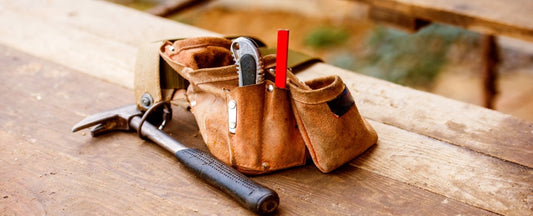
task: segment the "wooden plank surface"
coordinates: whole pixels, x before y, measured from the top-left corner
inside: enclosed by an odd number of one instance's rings
[[[389,9],[400,12],[404,14],[434,22],[449,24],[489,34],[502,35],[533,41],[533,25],[531,13],[533,10],[533,2],[529,0],[472,0],[468,1],[462,0],[434,0],[430,1],[420,0],[355,0],[377,7]]]
[[[129,88],[133,87],[133,68],[138,44],[163,38],[203,36],[217,34],[145,14],[120,6],[98,1],[78,1],[52,0],[39,2],[29,1],[0,1],[2,8],[0,15],[0,43],[8,44],[33,55],[59,63],[91,75]],[[304,79],[308,79],[329,74],[339,75],[350,85],[352,92],[357,97],[359,109],[364,110],[363,114],[368,118],[403,128],[482,152],[533,168],[533,141],[532,124],[507,115],[425,93],[406,88],[324,64],[318,64],[298,76]],[[509,127],[514,129],[500,131]],[[118,17],[129,17],[122,20]]]
[[[81,1],[47,0],[24,0],[18,1],[0,0],[0,43],[8,44],[36,56],[53,61],[117,84],[131,88],[133,87],[133,69],[138,46],[143,43],[147,43],[165,38],[204,36],[217,34],[133,10],[106,2],[85,0]],[[88,55],[91,59],[87,60]]]
[[[99,138],[93,138],[82,133],[72,134],[69,130],[75,122],[92,113],[129,103],[132,96],[131,90],[112,85],[60,66],[0,46],[0,63],[4,68],[0,74],[0,94],[8,105],[0,117],[0,135],[3,141],[0,147],[0,159],[3,171],[0,176],[3,180],[0,184],[0,208],[3,214],[63,214],[67,215],[104,214],[190,214],[197,212],[203,214],[242,215],[248,213],[222,193],[200,181],[186,171],[169,153],[155,145],[140,139],[133,133],[123,133],[109,134]],[[324,175],[311,165],[302,167],[254,178],[261,183],[268,185],[279,192],[282,200],[279,213],[292,215],[325,214],[450,214],[492,214],[485,211],[433,192],[356,167],[346,166],[331,174]],[[176,107],[173,123],[166,128],[175,138],[189,145],[205,149],[192,115],[184,109]]]
[[[0,192],[5,193],[0,203],[1,210],[25,213],[27,205],[37,212],[62,213],[61,206],[67,206],[65,214],[95,210],[110,214],[127,208],[130,214],[153,212],[164,214],[175,212],[210,214],[247,214],[222,194],[200,182],[186,172],[168,153],[130,134],[124,134],[93,139],[86,135],[70,134],[70,127],[79,120],[92,113],[133,102],[131,90],[133,64],[137,43],[157,38],[194,36],[215,34],[164,20],[104,2],[51,0],[47,1],[2,1],[0,9],[0,43],[37,56],[42,59],[33,58],[4,47],[3,65],[15,65],[1,72],[2,86],[0,92],[10,105],[2,108],[0,135],[5,142],[0,145],[2,166],[11,172],[2,172],[1,178],[11,180],[0,183]],[[303,80],[334,73],[340,75],[351,90],[362,114],[370,119],[380,136],[377,146],[355,161],[330,175],[319,174],[312,165],[254,178],[278,190],[282,199],[281,213],[305,214],[312,212],[347,214],[491,214],[528,215],[533,211],[533,127],[531,123],[522,121],[507,115],[410,89],[336,68],[325,64],[317,64],[299,75]],[[171,130],[176,137],[194,145],[202,146],[193,118],[185,112],[175,112],[184,115],[173,119],[186,119]],[[108,204],[119,196],[126,200],[106,208],[97,206]],[[105,83],[77,72],[84,73],[113,83]],[[129,207],[132,203],[141,203],[141,206]],[[51,61],[69,68],[64,68],[46,61]],[[37,106],[42,113],[32,112]],[[57,192],[64,184],[67,189]],[[94,177],[96,184],[88,183]],[[165,206],[158,209],[154,207],[159,204]]]

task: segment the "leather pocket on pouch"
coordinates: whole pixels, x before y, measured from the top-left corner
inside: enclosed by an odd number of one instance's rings
[[[375,131],[367,121],[362,118],[348,89],[338,76],[328,76],[304,82],[307,86],[290,85],[291,96],[295,115],[298,123],[301,134],[312,158],[315,164],[322,172],[327,173],[350,161],[365,151],[377,141],[377,135]]]
[[[164,42],[160,47],[159,52],[164,61],[181,76],[191,83],[187,88],[187,98],[190,104],[191,110],[195,117],[203,139],[211,153],[220,160],[247,174],[260,174],[306,164],[306,148],[302,137],[297,127],[290,100],[288,90],[276,88],[271,80],[266,79],[264,83],[248,86],[238,87],[238,77],[237,68],[233,64],[230,50],[231,40],[207,37]],[[264,58],[266,62],[275,61],[275,58]]]
[[[287,89],[276,88],[270,80],[266,80],[264,83],[234,88],[227,93],[228,121],[228,129],[230,164],[240,171],[249,174],[259,174],[306,164],[306,151],[304,142],[297,127]]]

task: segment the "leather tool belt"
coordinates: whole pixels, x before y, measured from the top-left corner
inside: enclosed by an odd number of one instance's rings
[[[230,49],[232,39],[213,37],[203,37],[177,40],[170,40],[147,44],[140,49],[137,59],[135,74],[135,96],[139,109],[146,110],[152,105],[162,101],[171,102],[176,89],[186,89],[186,96],[203,138],[210,152],[220,160],[247,174],[261,174],[305,164],[309,156],[320,171],[327,173],[348,162],[364,152],[377,141],[377,133],[360,114],[350,92],[339,76],[328,76],[304,82],[299,81],[292,72],[318,61],[296,52],[289,52],[288,66],[293,69],[287,72],[287,89],[278,88],[274,86],[275,75],[270,69],[275,67],[275,52],[261,47],[266,81],[258,84],[239,87],[238,82],[238,74]]]

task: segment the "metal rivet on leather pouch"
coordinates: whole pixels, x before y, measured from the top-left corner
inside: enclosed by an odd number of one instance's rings
[[[268,85],[267,90],[268,92],[272,92],[274,90],[274,86],[272,85]]]
[[[230,133],[234,133],[236,132],[237,120],[237,104],[235,100],[230,100],[228,103],[228,121],[229,131]]]
[[[153,103],[153,99],[151,95],[148,93],[144,93],[141,98],[140,101],[142,103],[140,103],[143,108],[147,109],[151,107]]]
[[[263,162],[262,164],[262,168],[266,170],[269,169],[270,165],[268,162]]]

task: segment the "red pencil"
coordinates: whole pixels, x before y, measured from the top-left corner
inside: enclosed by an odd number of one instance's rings
[[[289,30],[283,29],[279,30],[278,31],[277,39],[276,62],[276,68],[275,85],[279,88],[286,88],[286,73],[287,69],[288,49],[288,44]]]

